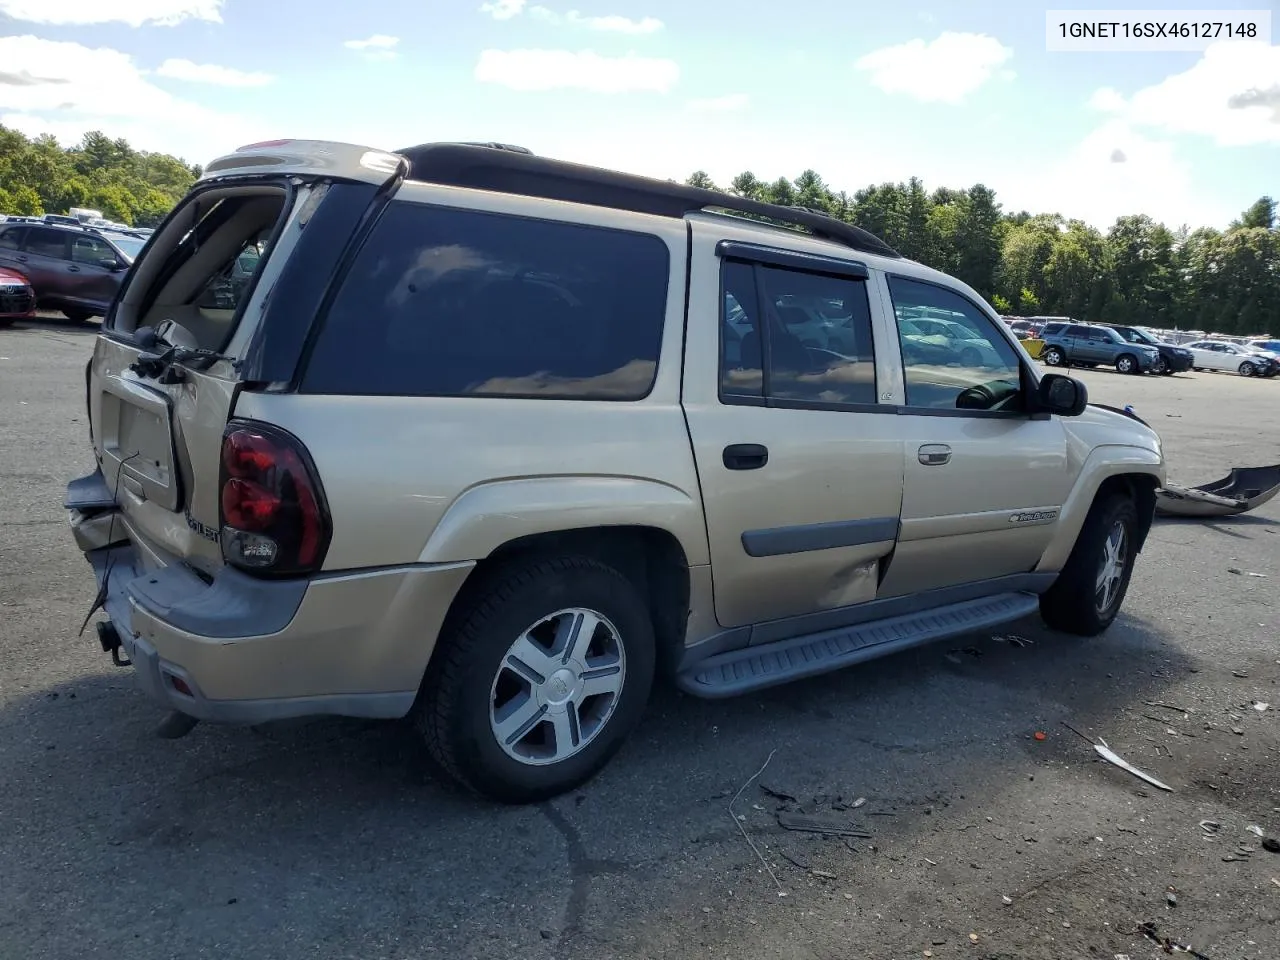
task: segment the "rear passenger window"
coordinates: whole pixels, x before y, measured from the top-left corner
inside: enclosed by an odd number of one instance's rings
[[[0,249],[20,250],[23,237],[28,229],[24,227],[15,227],[0,232]]]
[[[303,379],[303,391],[315,393],[432,396],[491,396],[575,399],[638,400],[648,395],[655,378],[665,317],[670,257],[666,244],[656,236],[560,222],[395,202],[387,210],[357,256],[328,315]]]
[[[36,255],[57,259],[67,259],[67,251],[69,234],[63,231],[44,228],[31,228],[26,239],[25,252]]]
[[[866,285],[863,281],[771,266],[726,260],[722,268],[724,299],[721,327],[722,350],[720,388],[722,398],[744,397],[803,402],[819,405],[875,404],[876,392],[873,343]],[[761,330],[766,332],[766,343],[761,343]]]

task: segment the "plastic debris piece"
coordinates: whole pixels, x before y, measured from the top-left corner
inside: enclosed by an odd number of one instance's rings
[[[1172,788],[1159,780],[1133,766],[1109,748],[1104,739],[1099,738],[1094,748],[1098,755],[1109,762],[1157,788],[1165,791],[1172,792]]]
[[[1261,838],[1265,836],[1265,832],[1261,826],[1257,825],[1249,825],[1246,829],[1258,837]]]
[[[861,828],[854,825],[844,818],[836,816],[809,815],[787,812],[778,812],[777,821],[784,829],[828,835],[871,839],[872,835]]]
[[[1033,736],[1036,741],[1045,741],[1047,738],[1047,734],[1043,731],[1036,731]]]
[[[1269,709],[1269,702],[1254,701],[1252,705],[1255,710],[1259,712],[1264,712]]]

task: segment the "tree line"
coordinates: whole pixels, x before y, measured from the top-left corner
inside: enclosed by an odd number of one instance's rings
[[[814,170],[806,170],[795,179],[763,182],[748,171],[736,176],[727,187],[718,187],[704,171],[694,172],[685,182],[771,203],[816,209],[873,232],[907,257],[965,280],[1004,315],[1060,315],[1091,322],[1122,322],[1164,329],[1191,329],[1243,335],[1260,334],[1280,335],[1280,233],[1275,200],[1262,196],[1223,232],[1209,227],[1172,229],[1146,215],[1121,216],[1106,232],[1056,213],[1004,212],[993,190],[980,183],[966,189],[937,188],[930,193],[919,179],[867,186],[853,194],[833,190]]]
[[[124,139],[112,139],[100,132],[88,132],[77,145],[64,149],[51,134],[30,139],[20,132],[0,125],[0,214],[38,216],[47,213],[63,213],[74,207],[99,209],[107,219],[136,226],[155,227],[201,174],[201,168],[169,155],[135,150]]]

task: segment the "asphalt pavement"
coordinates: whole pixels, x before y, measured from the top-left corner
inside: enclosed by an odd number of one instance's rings
[[[1280,666],[1275,593],[1280,579],[1280,502],[1230,522],[1159,522],[1140,561],[1122,618],[1105,636],[1087,641],[1051,634],[1034,619],[1009,628],[1020,642],[979,634],[731,702],[703,702],[660,689],[639,732],[599,778],[577,793],[533,808],[498,808],[459,794],[433,771],[408,724],[319,719],[250,729],[202,725],[178,742],[154,736],[161,714],[99,650],[91,628],[78,634],[94,593],[89,568],[72,544],[61,503],[65,482],[90,470],[83,374],[94,331],[86,325],[43,323],[0,332],[0,892],[0,958],[132,958],[487,958],[952,958],[1027,960],[1162,956],[1141,923],[1218,960],[1280,956],[1280,854],[1267,852],[1249,826],[1280,832],[1277,744]],[[1231,466],[1280,462],[1280,384],[1207,373],[1155,379],[1084,370],[1093,400],[1134,409],[1163,434],[1172,479],[1189,484],[1217,478]],[[845,816],[870,837],[823,837],[780,829],[778,809]],[[1103,762],[1062,721],[1096,737],[1174,789],[1166,794]]]

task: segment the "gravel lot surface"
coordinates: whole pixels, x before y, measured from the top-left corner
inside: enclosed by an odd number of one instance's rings
[[[1280,854],[1266,852],[1249,825],[1280,833],[1278,586],[1280,582],[1280,502],[1229,522],[1159,522],[1141,559],[1122,618],[1106,636],[1088,642],[1049,633],[1035,620],[1014,627],[1026,647],[981,634],[732,702],[704,703],[661,689],[639,733],[600,778],[576,795],[527,809],[494,808],[458,795],[431,771],[408,725],[321,720],[258,728],[200,727],[180,742],[155,737],[159,713],[79,628],[94,593],[89,568],[72,544],[60,503],[66,481],[90,469],[82,380],[93,328],[44,322],[0,332],[0,819],[0,958],[487,958],[950,958],[1033,960],[1163,956],[1138,928],[1144,921],[1215,960],[1280,957]],[[1160,379],[1084,370],[1093,400],[1134,408],[1163,434],[1172,478],[1188,484],[1214,479],[1232,466],[1280,462],[1280,384],[1205,373]],[[828,812],[866,800],[846,813],[872,837],[847,841],[780,830],[778,808]],[[1103,762],[1062,721],[1096,737],[1174,789],[1166,794]],[[769,757],[768,766],[733,808],[777,876],[776,886],[738,830],[728,802]]]

